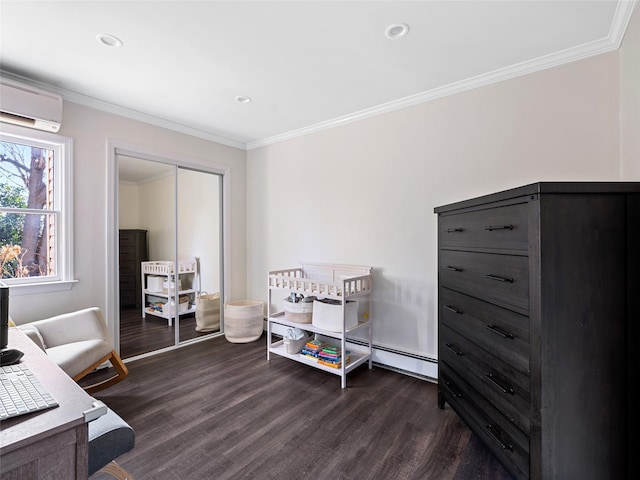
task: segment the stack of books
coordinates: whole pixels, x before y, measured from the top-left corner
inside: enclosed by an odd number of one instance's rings
[[[350,360],[350,352],[346,350],[346,354],[343,356],[340,347],[317,340],[310,340],[302,347],[300,354],[315,361],[320,364],[334,368],[341,368],[343,359],[348,364]]]
[[[301,354],[312,359],[317,361],[319,353],[326,344],[318,340],[311,340],[305,344],[301,350]]]
[[[341,368],[343,358],[342,353],[340,347],[333,345],[325,345],[322,349],[318,354],[318,363],[327,366],[334,368]],[[347,351],[344,357],[345,362],[348,363],[350,359],[350,353],[351,352]]]

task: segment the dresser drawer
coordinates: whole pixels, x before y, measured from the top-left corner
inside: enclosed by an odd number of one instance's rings
[[[135,247],[129,246],[121,246],[119,253],[119,260],[121,264],[127,262],[135,262],[136,256],[136,251]]]
[[[130,247],[136,246],[137,238],[141,238],[134,233],[136,232],[120,232],[119,239],[119,241],[120,247],[127,246],[132,246]]]
[[[438,230],[440,246],[467,248],[514,249],[528,251],[528,213],[529,207],[527,203],[519,204],[469,212],[440,216]]]
[[[119,282],[121,290],[132,290],[136,289],[138,284],[136,281],[137,276],[133,275],[123,274],[121,273]],[[140,291],[136,293],[141,293]]]
[[[130,290],[126,290],[120,289],[120,305],[125,306],[133,306],[138,304],[140,300],[140,295],[137,294],[137,292]]]
[[[452,367],[489,401],[508,419],[526,433],[530,432],[530,380],[528,375],[516,370],[508,364],[497,359],[487,352],[478,348],[471,342],[447,327],[443,327],[439,332],[439,361],[443,361]]]
[[[440,287],[439,312],[441,324],[445,325],[470,340],[506,363],[525,373],[529,373],[529,364],[530,336],[529,317],[514,312],[443,287]]]
[[[465,293],[474,297],[490,301],[504,306],[518,308],[523,314],[528,314],[529,300],[528,257],[524,256],[490,254],[486,253],[469,252],[441,249],[439,253],[439,278],[440,284]]]
[[[121,262],[119,266],[119,270],[121,275],[125,275],[136,276],[140,274],[139,268],[139,264],[132,262]]]
[[[444,398],[485,444],[509,469],[518,479],[529,479],[529,454],[530,448],[529,437],[503,417],[501,413],[479,395],[453,370],[447,364],[441,364],[439,368],[439,389]]]

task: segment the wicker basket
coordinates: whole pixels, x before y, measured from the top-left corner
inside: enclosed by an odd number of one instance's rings
[[[300,302],[294,303],[285,298],[284,305],[284,313],[285,319],[294,322],[304,324],[308,324],[312,323],[313,302]]]
[[[259,339],[263,332],[263,302],[256,300],[245,300],[234,302],[224,304],[224,330],[226,339],[232,343],[246,343],[255,341]]]

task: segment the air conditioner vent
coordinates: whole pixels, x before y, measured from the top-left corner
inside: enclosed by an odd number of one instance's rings
[[[58,132],[61,124],[63,103],[61,96],[32,87],[13,82],[5,79],[0,79],[0,121],[17,125],[53,132]]]

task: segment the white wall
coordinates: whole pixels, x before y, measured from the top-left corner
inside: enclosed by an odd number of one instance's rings
[[[620,51],[621,63],[621,98],[620,103],[621,133],[621,175],[623,180],[630,181],[640,181],[640,7],[636,6],[627,28]]]
[[[620,180],[619,143],[619,57],[616,51],[387,114],[258,149],[248,152],[248,296],[267,300],[266,278],[268,270],[292,267],[306,261],[368,265],[374,267],[374,343],[432,358],[437,358],[437,291],[436,218],[433,207],[538,181]]]
[[[173,173],[141,182],[139,186],[139,207],[140,211],[139,228],[147,230],[148,256],[150,261],[166,261],[173,260],[175,255],[175,230],[174,226],[175,212],[175,178]]]
[[[136,183],[120,181],[119,184],[119,229],[139,229],[139,210],[138,206],[139,202],[138,193],[138,187]]]
[[[107,148],[108,140],[139,146],[143,149],[167,153],[172,158],[183,158],[192,164],[206,166],[215,165],[229,168],[230,228],[229,236],[230,266],[228,292],[235,300],[246,297],[246,152],[241,150],[143,123],[69,102],[65,102],[61,129],[59,133],[74,139],[74,198],[73,203],[75,231],[74,238],[74,254],[77,283],[69,292],[19,296],[11,297],[11,314],[18,324],[92,305],[107,308],[107,265],[117,252],[107,252],[107,189],[108,159]]]

